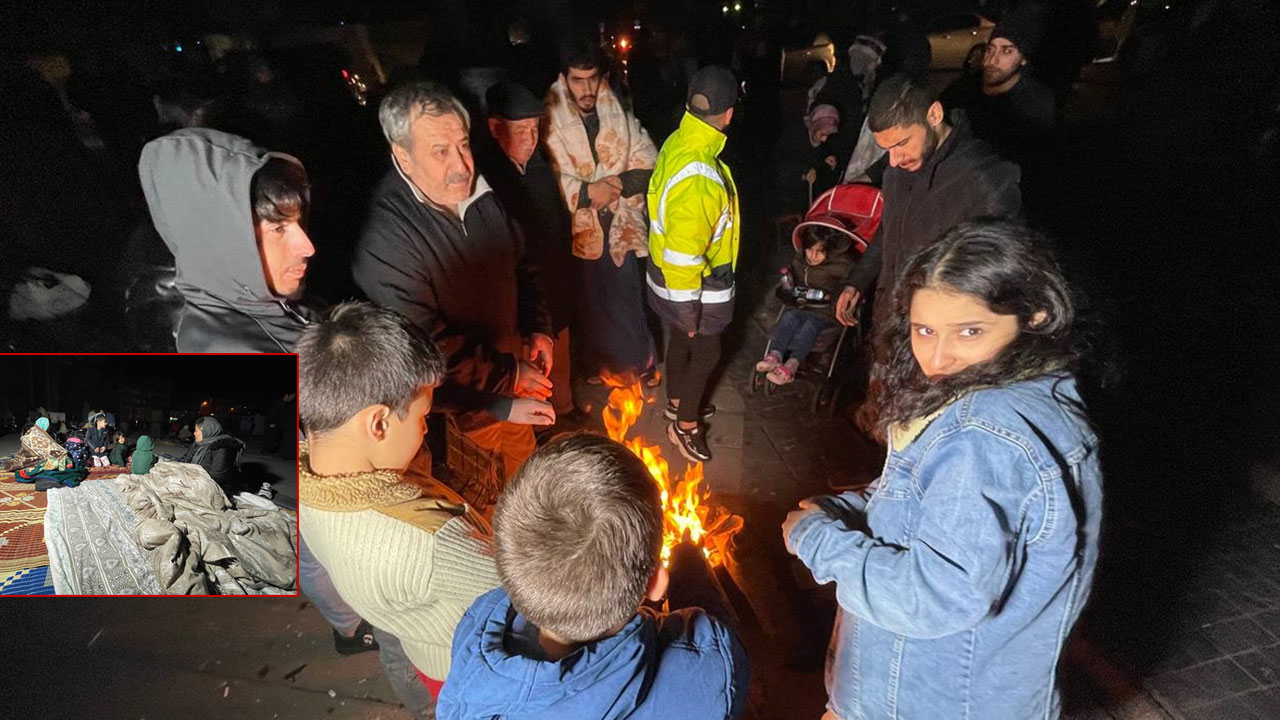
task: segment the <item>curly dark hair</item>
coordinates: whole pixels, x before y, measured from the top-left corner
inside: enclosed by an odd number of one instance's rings
[[[924,417],[976,387],[1002,386],[1048,374],[1071,374],[1077,370],[1081,354],[1075,333],[1076,306],[1071,288],[1053,256],[1046,239],[1022,225],[1005,221],[983,221],[960,224],[945,233],[937,242],[914,255],[894,288],[892,317],[876,334],[876,360],[871,373],[871,402],[865,405],[861,423],[883,437],[893,425]],[[977,297],[996,313],[1016,316],[1021,332],[995,358],[944,377],[926,378],[913,355],[909,311],[915,291],[924,287],[944,289]]]

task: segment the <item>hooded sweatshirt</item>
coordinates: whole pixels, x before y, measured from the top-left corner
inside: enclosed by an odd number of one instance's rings
[[[253,175],[275,156],[297,162],[292,156],[264,151],[241,137],[205,128],[184,128],[150,142],[143,149],[139,165],[140,178],[154,226],[176,259],[176,285],[185,299],[176,338],[178,352],[290,352],[307,321],[301,310],[269,290],[255,238],[250,189]]]
[[[131,474],[144,475],[150,472],[155,463],[152,440],[148,435],[143,435],[138,438],[136,449],[131,457]]]
[[[582,647],[560,661],[538,660],[514,649],[529,644],[524,638],[534,628],[515,611],[505,590],[500,587],[480,597],[461,619],[454,634],[452,666],[435,711],[440,720],[488,720],[495,717],[511,720],[586,718],[605,720],[671,720],[675,718],[723,719],[740,717],[746,704],[747,662],[744,650],[731,629],[700,609],[688,608],[663,615],[644,607],[618,633]]]

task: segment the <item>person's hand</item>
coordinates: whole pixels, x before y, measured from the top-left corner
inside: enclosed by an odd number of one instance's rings
[[[518,398],[513,400],[508,421],[515,424],[540,426],[553,425],[556,420],[555,411],[549,403],[531,398]]]
[[[810,184],[816,183],[817,174],[816,170],[811,168],[802,176],[802,180]]]
[[[539,367],[526,360],[520,359],[517,364],[517,372],[514,393],[517,397],[526,398],[544,399],[551,395],[552,387],[552,382],[542,371]]]
[[[837,158],[833,155],[828,155],[824,160],[825,163],[830,169],[835,170],[837,162]]]
[[[795,527],[801,520],[810,515],[823,512],[818,506],[806,500],[802,500],[799,504],[799,509],[793,511],[788,514],[781,527],[785,547],[788,553],[793,555],[797,554],[795,548],[791,545],[790,536]]]
[[[534,333],[529,337],[528,352],[528,360],[542,370],[544,374],[549,376],[553,365],[553,354],[554,340],[549,336],[539,333]]]
[[[835,312],[836,319],[844,326],[855,326],[857,322],[854,312],[861,299],[861,295],[857,289],[851,286],[846,286],[838,297]]]
[[[588,189],[588,195],[591,201],[591,207],[598,210],[615,202],[621,195],[622,183],[616,176],[609,176],[589,184]]]

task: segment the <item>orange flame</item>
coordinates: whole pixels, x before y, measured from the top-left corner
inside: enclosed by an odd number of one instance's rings
[[[742,528],[742,518],[709,504],[709,491],[701,487],[704,476],[702,463],[691,464],[677,482],[673,479],[660,447],[645,444],[643,437],[627,439],[626,435],[643,414],[645,405],[654,402],[652,397],[646,398],[640,383],[635,377],[606,375],[602,376],[611,390],[602,417],[608,437],[624,445],[642,460],[661,490],[664,521],[664,533],[661,557],[664,565],[668,563],[672,549],[686,535],[695,545],[700,545],[712,566],[722,564],[727,541]]]

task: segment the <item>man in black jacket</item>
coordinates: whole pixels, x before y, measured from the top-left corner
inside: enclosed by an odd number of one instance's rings
[[[492,86],[486,93],[489,138],[481,137],[484,149],[477,154],[477,164],[505,209],[519,228],[526,243],[527,253],[536,265],[555,340],[552,370],[549,375],[553,383],[551,402],[559,421],[575,410],[570,377],[570,326],[577,298],[577,285],[571,271],[574,266],[569,215],[560,194],[558,179],[539,144],[540,126],[544,111],[543,102],[525,87],[513,81],[503,81]]]
[[[435,408],[454,416],[460,429],[476,444],[503,457],[505,475],[511,476],[536,447],[530,425],[554,424],[555,415],[546,400],[553,386],[546,373],[554,366],[552,329],[539,295],[535,267],[525,256],[524,243],[483,177],[476,173],[469,141],[470,119],[465,107],[442,86],[417,80],[394,89],[383,99],[378,116],[392,152],[392,168],[375,190],[370,213],[355,252],[352,271],[356,283],[370,299],[401,314],[429,334],[446,357],[447,379],[435,394]]]
[[[884,173],[884,211],[879,229],[862,258],[844,279],[846,285],[837,302],[837,318],[846,325],[853,325],[853,308],[875,284],[874,324],[879,328],[892,310],[894,286],[911,257],[957,223],[985,217],[1008,217],[1017,215],[1021,209],[1020,174],[1018,166],[1000,157],[989,145],[973,137],[963,112],[953,113],[948,121],[936,93],[925,80],[901,73],[884,81],[872,96],[867,121],[878,145],[888,152],[890,168]]]

